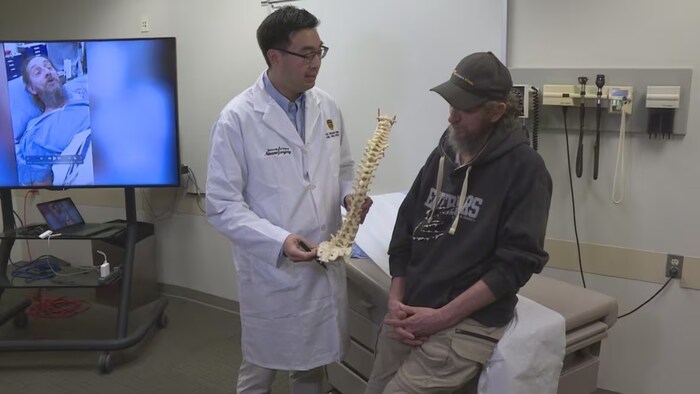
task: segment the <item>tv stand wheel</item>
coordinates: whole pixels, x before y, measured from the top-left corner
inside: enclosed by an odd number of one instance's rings
[[[98,363],[99,365],[99,369],[102,374],[108,374],[112,371],[114,366],[112,356],[110,352],[104,352],[100,354]]]
[[[15,315],[13,322],[15,327],[18,328],[25,328],[28,324],[28,317],[25,311],[22,311]]]

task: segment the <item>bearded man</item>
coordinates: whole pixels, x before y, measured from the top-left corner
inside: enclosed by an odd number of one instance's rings
[[[78,133],[89,133],[90,127],[89,103],[83,99],[71,99],[64,86],[52,61],[46,57],[41,55],[26,58],[22,65],[22,78],[27,92],[31,94],[43,113],[29,122],[17,146],[18,171],[20,184],[30,186],[49,186],[54,184],[54,174],[52,169],[54,164],[75,164],[70,161],[72,156],[66,157],[62,154]],[[89,146],[89,135],[79,150],[84,152]]]
[[[391,282],[387,317],[380,332],[367,393],[475,392],[479,374],[514,315],[518,291],[534,273],[541,271],[549,257],[543,248],[552,190],[552,182],[543,160],[530,146],[517,124],[518,109],[509,70],[489,51],[469,55],[459,62],[448,81],[432,89],[449,103],[449,127],[419,173],[399,210],[389,249]]]

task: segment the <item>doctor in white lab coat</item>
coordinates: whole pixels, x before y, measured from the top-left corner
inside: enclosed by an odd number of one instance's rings
[[[316,30],[318,20],[308,12],[291,7],[283,7],[268,16],[258,29],[258,40],[269,67],[254,84],[227,104],[213,127],[206,193],[208,221],[232,241],[239,288],[243,357],[238,379],[238,393],[268,393],[276,370],[291,370],[291,393],[321,393],[322,366],[341,360],[349,341],[346,316],[347,305],[345,266],[333,262],[325,268],[314,260],[317,244],[328,239],[341,225],[341,206],[352,191],[353,164],[340,111],[331,96],[314,86],[321,62],[327,51]],[[312,250],[304,251],[302,243]]]

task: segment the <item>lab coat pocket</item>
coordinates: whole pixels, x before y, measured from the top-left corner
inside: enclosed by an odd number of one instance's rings
[[[277,268],[266,264],[261,264],[252,268],[251,273],[251,284],[255,292],[258,293],[257,308],[260,314],[270,318],[281,317],[294,313],[298,303],[298,294],[300,286],[299,275],[292,262],[285,258]]]
[[[265,218],[275,225],[283,225],[283,209],[280,205],[283,200],[280,188],[280,183],[274,168],[265,168],[263,169],[257,169],[255,173],[250,175],[247,187],[245,191],[246,194],[245,199],[254,213],[261,217]]]
[[[289,179],[294,173],[296,167],[295,158],[298,152],[280,141],[269,144],[273,147],[267,147],[260,151],[257,151],[250,157],[248,169],[249,173],[249,182],[261,190],[271,190],[276,191],[280,186],[285,184],[285,179]]]

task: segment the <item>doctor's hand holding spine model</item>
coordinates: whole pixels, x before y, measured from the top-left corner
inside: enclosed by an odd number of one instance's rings
[[[314,85],[323,59],[328,50],[317,33],[318,19],[305,10],[286,5],[266,17],[257,30],[257,40],[268,67],[253,85],[230,101],[221,112],[212,130],[206,194],[208,221],[231,241],[239,288],[243,359],[238,376],[237,393],[269,393],[276,370],[290,371],[291,393],[322,393],[323,366],[342,360],[348,345],[346,278],[344,264],[329,264],[324,267],[314,261],[317,244],[327,239],[341,226],[341,206],[352,191],[353,163],[341,113],[333,98]]]
[[[552,181],[541,157],[531,148],[517,126],[517,101],[511,92],[512,80],[508,70],[491,52],[470,54],[459,62],[448,81],[432,89],[449,103],[448,128],[420,171],[399,210],[388,252],[392,279],[387,317],[379,335],[373,367],[366,394],[476,392],[479,375],[512,318],[517,300],[516,294],[535,272],[540,272],[548,259],[548,255],[543,248],[552,190]]]

